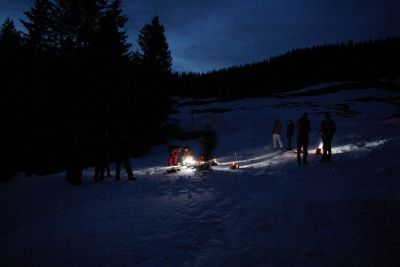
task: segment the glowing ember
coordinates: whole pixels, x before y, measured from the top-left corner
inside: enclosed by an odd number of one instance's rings
[[[231,165],[231,167],[229,168],[234,169],[239,169],[239,164],[235,162],[232,162]]]

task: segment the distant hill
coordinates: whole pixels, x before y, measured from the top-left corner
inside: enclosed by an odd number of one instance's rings
[[[400,78],[400,37],[395,37],[382,40],[373,40],[356,43],[352,41],[345,43],[324,45],[292,50],[285,54],[256,63],[232,67],[201,74],[195,73],[184,73],[176,74],[175,78],[176,86],[175,93],[180,96],[201,97],[218,96],[229,97],[264,96],[327,82],[346,81],[353,81],[374,82],[384,79],[388,81],[394,81]]]

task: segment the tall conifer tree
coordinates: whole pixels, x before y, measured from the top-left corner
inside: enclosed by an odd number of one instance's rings
[[[165,35],[165,31],[164,26],[160,24],[158,16],[157,16],[152,19],[151,24],[146,24],[142,29],[139,34],[138,42],[141,50],[140,55],[142,63],[145,69],[151,72],[169,73],[171,72],[172,60],[171,53]]]

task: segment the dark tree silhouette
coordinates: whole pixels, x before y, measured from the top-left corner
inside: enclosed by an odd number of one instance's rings
[[[158,16],[157,16],[152,19],[151,24],[146,24],[142,29],[139,34],[138,41],[141,51],[139,53],[142,63],[145,69],[151,72],[160,73],[171,73],[172,59],[171,54],[166,38],[164,34],[164,26],[160,24]]]
[[[351,41],[346,43],[318,46],[293,50],[281,55],[260,62],[211,71],[207,73],[186,73],[176,74],[176,89],[172,93],[176,95],[200,97],[211,97],[220,96],[226,99],[249,97],[268,96],[278,93],[327,82],[348,81],[360,81],[359,87],[363,88],[374,85],[373,83],[382,79],[393,80],[400,76],[400,37],[394,37],[381,40],[372,40],[356,43]],[[388,84],[382,86],[396,86]],[[206,87],[210,90],[202,90]],[[190,87],[192,90],[185,89]]]
[[[121,0],[115,0],[107,4],[103,15],[100,21],[97,36],[98,45],[100,45],[104,50],[104,54],[112,58],[117,59],[123,59],[125,60],[129,58],[131,45],[127,41],[127,34],[124,28],[128,18],[122,14],[121,4]]]
[[[170,110],[171,103],[168,84],[171,82],[171,70],[172,60],[171,55],[165,35],[164,36],[165,29],[160,23],[158,17],[154,17],[150,24],[146,24],[139,33],[138,42],[140,50],[132,54],[131,59],[132,70],[137,73],[136,87],[139,88],[135,94],[142,97],[136,97],[134,114],[142,114],[145,109],[149,115],[151,112],[150,120],[144,116],[138,116],[135,121],[149,130],[149,134],[145,134],[144,138],[149,140],[154,139],[159,139],[159,133],[161,133],[160,126],[166,119]]]
[[[2,26],[0,30],[0,47],[1,55],[3,60],[13,59],[13,57],[17,56],[21,49],[22,45],[22,41],[20,33],[16,30],[14,23],[11,19],[6,19]],[[2,62],[3,66],[6,63]]]
[[[12,177],[18,167],[18,163],[20,160],[20,153],[18,152],[21,148],[21,142],[20,138],[21,128],[21,103],[23,96],[21,95],[23,75],[22,62],[22,40],[20,34],[16,29],[12,20],[8,19],[1,25],[0,34],[0,80],[1,84],[0,99],[0,104],[2,111],[2,132],[3,136],[0,142],[3,154],[5,158],[3,162],[3,171],[0,180],[6,180]]]
[[[46,87],[50,82],[52,74],[51,70],[54,66],[56,59],[56,47],[57,41],[54,26],[54,4],[48,0],[36,0],[33,6],[28,11],[24,12],[26,19],[20,21],[26,29],[26,33],[23,34],[26,53],[26,66],[27,70],[25,80],[23,110],[25,111],[23,124],[26,129],[32,129],[32,132],[28,133],[24,136],[24,166],[22,167],[29,176],[33,174],[34,165],[36,165],[35,160],[39,157],[38,152],[41,148],[37,145],[37,141],[41,139],[37,130],[44,121],[41,122],[39,118],[43,118],[44,114],[40,111],[46,106],[46,98],[50,95],[46,91]]]
[[[1,69],[0,74],[2,75],[1,80],[2,85],[7,88],[11,90],[12,87],[18,87],[21,83],[21,79],[23,71],[23,66],[22,61],[23,57],[22,40],[20,32],[16,30],[14,23],[11,19],[6,19],[2,25],[0,31],[0,65]],[[16,90],[9,92],[17,95]]]
[[[62,54],[67,57],[75,57],[80,56],[92,47],[94,37],[100,21],[101,19],[101,13],[108,1],[102,0],[89,0],[85,1],[73,0],[57,0],[55,6],[55,29],[58,35],[58,46]]]
[[[163,84],[170,73],[171,57],[165,37],[159,39],[165,44],[156,46],[166,48],[163,53],[168,56],[166,60],[158,62],[158,73],[153,73],[134,62],[124,27],[128,18],[122,15],[121,0],[35,0],[34,6],[25,12],[25,18],[21,21],[25,29],[22,39],[11,20],[7,20],[3,25],[0,32],[0,54],[1,96],[2,106],[9,112],[5,121],[6,136],[3,146],[9,160],[7,164],[9,177],[17,170],[24,171],[28,174],[42,174],[67,168],[76,170],[86,166],[92,166],[96,159],[96,141],[105,130],[112,136],[125,131],[135,143],[129,154],[136,155],[145,152],[152,144],[160,142],[162,135],[161,126],[167,116],[170,105],[168,97],[150,95],[158,84]],[[164,30],[160,23],[155,23],[162,34]],[[79,180],[79,172],[73,172],[77,180]],[[75,152],[73,147],[79,147],[79,153]]]
[[[54,49],[56,44],[56,38],[54,30],[54,24],[53,17],[54,7],[52,3],[48,0],[36,0],[34,6],[29,10],[24,13],[27,19],[25,20],[21,20],[21,22],[28,32],[24,35],[26,48],[29,49],[36,60],[44,60],[44,58],[49,56]]]

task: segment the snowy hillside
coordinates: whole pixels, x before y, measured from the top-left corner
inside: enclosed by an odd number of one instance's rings
[[[128,182],[125,176],[119,184],[110,178],[99,184],[93,182],[93,169],[85,169],[84,186],[74,187],[67,184],[63,173],[42,177],[29,178],[20,176],[8,183],[0,184],[0,266],[396,266],[400,261],[400,93],[379,89],[358,89],[316,96],[295,97],[292,93],[268,99],[247,99],[229,102],[214,102],[192,106],[178,105],[179,112],[170,118],[186,130],[201,130],[210,123],[218,134],[218,146],[215,153],[221,164],[208,172],[195,171],[189,168],[175,174],[166,174],[166,145],[156,147],[146,156],[131,161],[138,181]],[[297,120],[303,112],[308,112],[311,123],[309,166],[298,166],[294,154],[273,151],[271,130],[274,120],[279,119],[285,126],[288,119]],[[314,153],[320,142],[318,132],[323,113],[330,112],[337,126],[337,132],[333,142],[333,161],[322,164]],[[186,142],[171,139],[171,144],[190,145],[198,154],[201,147],[198,139]],[[240,170],[230,170],[229,165],[235,158],[240,164]],[[185,103],[189,99],[178,99],[179,104]]]

